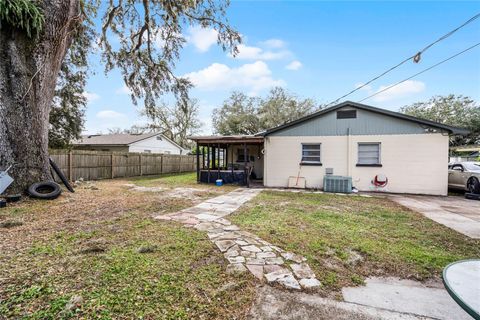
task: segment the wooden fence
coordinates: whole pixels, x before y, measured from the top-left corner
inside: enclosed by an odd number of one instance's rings
[[[129,177],[169,173],[192,172],[196,170],[196,163],[195,156],[189,155],[178,155],[156,154],[92,151],[74,150],[70,151],[66,150],[50,150],[50,155],[66,176],[71,182],[82,178],[86,180],[111,179],[121,177]]]

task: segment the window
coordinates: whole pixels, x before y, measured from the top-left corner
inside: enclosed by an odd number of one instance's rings
[[[381,143],[358,143],[358,159],[357,166],[381,166],[380,157],[380,149]]]
[[[235,162],[245,162],[245,156],[244,151],[245,151],[242,147],[241,149],[237,149],[237,161]],[[247,159],[247,161],[253,162],[254,161],[254,157],[250,155],[250,150],[248,149],[246,149],[247,153],[249,156]]]
[[[460,171],[463,172],[464,170],[463,166],[459,164],[455,165],[453,165],[452,168],[452,170],[456,171]]]
[[[356,110],[339,110],[341,111],[337,111],[337,119],[345,119],[356,118]]]
[[[321,144],[302,144],[302,158],[301,163],[304,164],[321,164]]]

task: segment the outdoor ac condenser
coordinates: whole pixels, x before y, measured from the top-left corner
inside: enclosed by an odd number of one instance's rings
[[[352,191],[352,178],[350,177],[341,176],[329,175],[325,175],[324,177],[323,188],[325,192],[342,193],[351,193]]]

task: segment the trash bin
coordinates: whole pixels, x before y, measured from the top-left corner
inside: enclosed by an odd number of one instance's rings
[[[221,179],[217,179],[216,182],[216,186],[223,186],[223,180]]]

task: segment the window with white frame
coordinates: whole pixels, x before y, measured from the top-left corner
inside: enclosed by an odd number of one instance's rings
[[[358,146],[358,160],[357,164],[360,165],[380,165],[381,163],[380,152],[381,148],[381,143],[372,143],[368,142],[370,143],[359,143]]]
[[[321,144],[306,143],[302,143],[302,158],[301,162],[303,163],[310,164],[320,164],[321,162]]]

